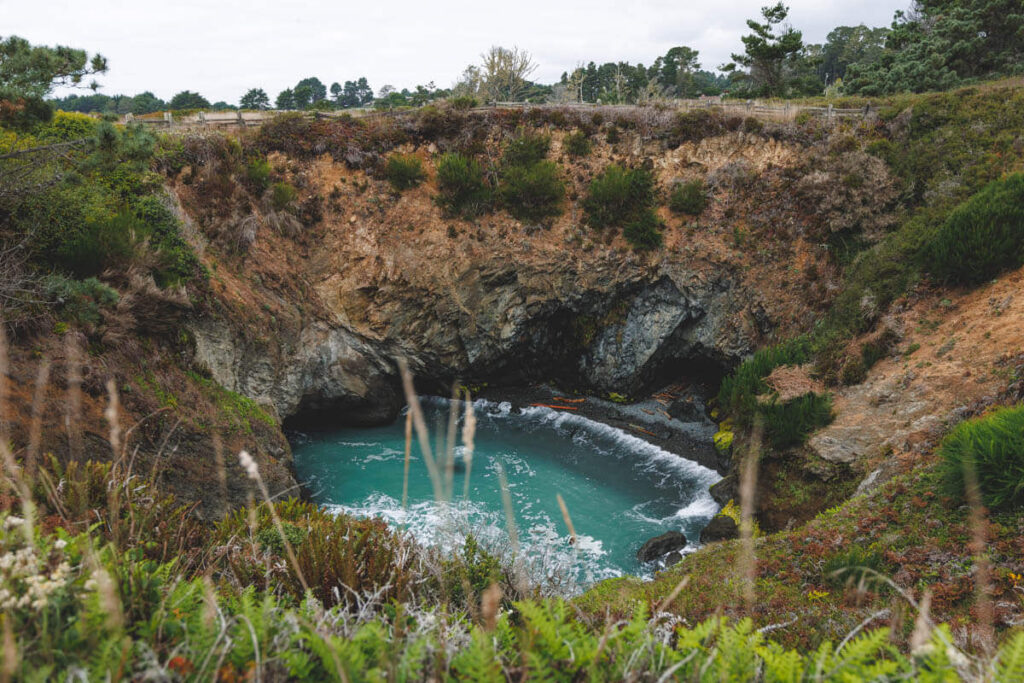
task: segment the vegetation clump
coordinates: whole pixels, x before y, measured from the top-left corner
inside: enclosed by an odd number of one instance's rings
[[[580,158],[588,156],[592,150],[592,145],[589,137],[585,131],[581,130],[577,130],[567,135],[566,135],[563,141],[563,147],[570,158]]]
[[[526,166],[515,165],[503,170],[499,190],[502,201],[512,215],[521,220],[532,220],[537,221],[560,214],[565,191],[564,183],[561,179],[558,165],[554,162],[545,160]]]
[[[482,165],[472,158],[456,152],[443,154],[437,165],[437,179],[439,191],[437,203],[449,214],[470,218],[485,212],[490,206],[492,199],[491,189],[485,181]]]
[[[384,174],[387,180],[396,191],[403,191],[417,186],[425,180],[426,176],[420,159],[414,155],[393,154],[389,156],[385,166]]]
[[[650,171],[642,168],[627,169],[616,164],[611,164],[592,180],[588,188],[588,192],[582,203],[589,224],[596,228],[623,227],[625,237],[635,249],[642,250],[655,248],[661,244],[661,222],[653,210],[655,197],[654,178]]]
[[[702,214],[706,206],[706,198],[703,181],[699,180],[688,181],[676,183],[672,188],[669,199],[669,209],[675,213],[696,216]]]
[[[1024,405],[1010,408],[1003,408],[983,417],[963,422],[944,438],[939,449],[945,484],[950,495],[962,498],[972,481],[976,482],[977,492],[985,505],[996,510],[1024,507]]]
[[[979,192],[953,210],[932,237],[925,251],[925,260],[931,272],[945,281],[960,284],[975,284],[992,278],[1001,272],[1024,264],[1024,173],[1015,173],[987,185]]]

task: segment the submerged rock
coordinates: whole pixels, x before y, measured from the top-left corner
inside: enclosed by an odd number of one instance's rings
[[[638,560],[642,562],[650,562],[656,560],[672,553],[676,553],[687,545],[687,540],[684,534],[678,531],[670,531],[650,539],[643,544],[637,553]]]
[[[725,515],[720,514],[715,517],[709,523],[702,531],[700,535],[700,542],[706,543],[737,538],[739,534],[738,526],[733,518]]]

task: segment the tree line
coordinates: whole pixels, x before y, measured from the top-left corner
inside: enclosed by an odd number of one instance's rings
[[[169,109],[342,109],[372,106],[383,109],[422,105],[439,98],[464,97],[484,101],[635,103],[663,99],[724,95],[745,98],[766,96],[779,97],[850,94],[867,96],[946,89],[983,78],[1024,72],[1024,4],[1019,0],[915,0],[909,10],[896,11],[890,27],[837,26],[821,44],[805,43],[802,32],[789,24],[789,8],[781,2],[762,8],[760,16],[746,21],[749,32],[741,38],[743,50],[733,54],[730,62],[710,69],[700,64],[698,51],[686,46],[675,46],[649,64],[622,62],[580,62],[551,85],[530,80],[537,66],[527,51],[516,48],[494,47],[482,55],[480,63],[467,66],[451,88],[438,88],[433,82],[399,90],[388,84],[375,93],[365,77],[327,84],[312,75],[279,92],[273,100],[263,88],[250,88],[236,103],[211,102],[198,93],[186,90],[165,101],[148,91],[136,95],[74,94],[53,101],[54,106],[68,111],[142,114]]]

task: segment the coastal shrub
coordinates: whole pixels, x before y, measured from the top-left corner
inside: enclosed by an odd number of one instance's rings
[[[296,201],[298,194],[296,188],[287,182],[282,181],[273,184],[270,190],[269,202],[275,211],[282,211],[290,207]]]
[[[870,584],[879,579],[878,575],[883,569],[882,557],[876,550],[864,548],[858,545],[854,545],[849,548],[830,557],[822,567],[823,577],[827,583],[836,586]]]
[[[475,98],[471,96],[460,96],[452,98],[448,102],[452,109],[459,110],[467,110],[479,106],[479,101]]]
[[[735,372],[722,380],[716,400],[719,410],[741,421],[753,414],[756,404],[756,397],[766,392],[768,387],[764,380],[775,368],[788,365],[801,365],[811,359],[811,341],[804,335],[785,342],[759,350],[749,359],[741,364]]]
[[[551,161],[541,161],[528,166],[515,166],[505,169],[502,174],[499,190],[502,201],[509,212],[518,219],[538,221],[561,213],[561,205],[565,192],[564,184],[560,176],[558,165]]]
[[[669,199],[669,207],[672,212],[679,214],[687,214],[693,216],[698,216],[704,211],[706,204],[706,199],[703,182],[699,179],[685,182],[676,183],[672,188]]]
[[[583,199],[583,207],[590,225],[597,228],[620,226],[635,218],[646,208],[654,203],[654,178],[650,172],[642,168],[628,169],[616,164],[610,164],[589,185],[587,196]]]
[[[584,130],[578,130],[566,135],[563,141],[563,146],[568,156],[575,158],[580,158],[588,156],[592,150],[592,145],[589,137]]]
[[[246,181],[251,191],[256,195],[260,195],[269,187],[271,174],[271,167],[269,162],[264,157],[257,157],[250,161],[246,166]]]
[[[1001,272],[1024,264],[1024,173],[1015,173],[1001,180],[993,181],[953,211],[934,234],[925,250],[925,259],[929,272],[947,282],[962,284],[975,284],[992,278]]]
[[[388,157],[384,172],[386,179],[396,191],[403,191],[417,186],[425,180],[426,176],[420,159],[414,155],[394,154]]]
[[[759,405],[759,409],[764,419],[765,435],[770,444],[777,449],[789,448],[803,444],[811,433],[821,427],[828,425],[834,418],[831,396],[810,393],[783,403],[773,400],[766,404]]]
[[[327,606],[356,604],[357,596],[382,589],[386,599],[404,599],[410,597],[415,577],[411,569],[412,554],[405,546],[405,541],[382,520],[359,519],[343,515],[335,515],[312,503],[289,499],[273,504],[284,533],[282,538],[269,508],[264,504],[252,510],[240,510],[230,515],[217,526],[213,536],[230,550],[222,559],[222,571],[227,572],[238,586],[255,586],[262,590],[282,589],[299,601],[304,597],[303,578],[314,596]],[[280,570],[268,575],[266,568],[266,557],[269,553]],[[286,542],[290,545],[296,561],[294,566],[288,556]]]
[[[82,280],[77,280],[54,273],[43,280],[43,291],[47,299],[55,303],[63,319],[82,324],[98,324],[101,320],[101,308],[114,306],[119,298],[117,291],[93,277]]]
[[[443,593],[452,604],[459,605],[477,604],[483,592],[493,584],[501,582],[503,577],[502,567],[499,559],[484,549],[472,534],[466,537],[461,554],[443,560],[440,574],[443,584]]]
[[[948,494],[959,497],[964,497],[966,484],[970,480],[969,471],[973,470],[982,500],[986,506],[996,509],[1019,508],[1024,505],[1024,405],[1009,408],[1003,408],[983,417],[961,423],[944,438],[939,449],[943,476]]]
[[[527,167],[538,163],[545,158],[550,148],[551,139],[549,135],[538,133],[521,127],[506,145],[502,158],[502,166],[506,168],[516,166]]]
[[[639,251],[654,249],[662,246],[662,231],[664,224],[654,211],[648,207],[638,213],[624,228],[623,235],[632,247]]]
[[[201,274],[202,266],[194,250],[181,234],[181,223],[165,202],[155,195],[149,195],[136,199],[131,205],[133,214],[137,217],[144,227],[144,232],[149,238],[151,248],[156,250],[158,265],[153,269],[154,280],[162,287],[176,285],[190,280]]]
[[[472,217],[480,214],[487,210],[491,201],[491,192],[484,179],[483,170],[479,162],[472,158],[458,153],[446,153],[440,159],[437,166],[437,179],[439,191],[437,202],[448,214]]]
[[[139,219],[127,211],[121,211],[111,217],[103,220],[86,222],[73,233],[66,236],[55,252],[56,262],[69,271],[80,277],[96,276],[111,268],[123,269],[129,265],[136,250],[137,237],[141,232]]]

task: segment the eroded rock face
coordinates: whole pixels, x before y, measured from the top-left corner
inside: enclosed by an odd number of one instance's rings
[[[675,381],[682,371],[713,371],[740,360],[755,344],[749,330],[735,323],[743,318],[743,307],[727,276],[708,282],[681,268],[663,268],[653,273],[634,272],[625,277],[610,272],[605,282],[582,288],[570,269],[545,273],[492,264],[463,274],[451,288],[364,302],[389,314],[390,327],[380,331],[347,315],[307,324],[294,333],[265,338],[240,332],[225,322],[207,318],[192,324],[197,360],[221,385],[273,408],[281,420],[296,416],[341,424],[365,425],[392,421],[402,402],[396,359],[405,357],[416,376],[434,380],[439,390],[454,379],[508,383],[555,379],[598,392],[632,394]]]
[[[195,340],[197,362],[208,369],[214,379],[227,389],[237,392],[274,409],[281,420],[301,414],[314,418],[320,416],[342,424],[365,425],[384,423],[394,419],[401,404],[398,377],[392,362],[344,327],[330,327],[321,321],[303,328],[296,339],[280,339],[268,348],[262,348],[251,339],[236,332],[228,325],[210,319],[197,321],[191,329]]]

